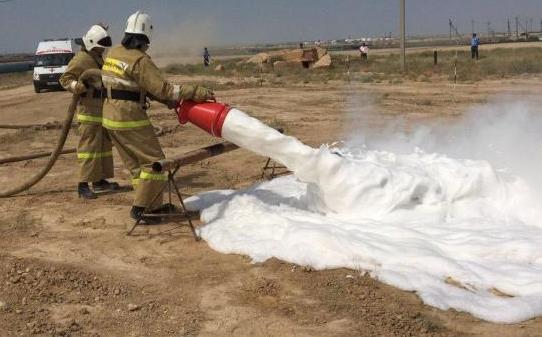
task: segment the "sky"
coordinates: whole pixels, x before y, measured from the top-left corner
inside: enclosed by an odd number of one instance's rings
[[[154,45],[164,48],[169,45],[180,44],[195,46],[236,44],[277,41],[301,41],[382,35],[388,33],[397,34],[399,18],[399,0],[179,0],[95,0],[91,1],[69,0],[6,0],[0,0],[0,53],[19,52],[33,52],[39,40],[48,38],[81,36],[95,22],[105,22],[109,24],[114,40],[119,41],[128,16],[140,8],[151,15],[155,30]],[[448,19],[452,18],[462,33],[471,33],[471,19],[476,21],[476,31],[487,32],[487,22],[491,21],[493,29],[503,31],[506,27],[506,20],[510,18],[514,27],[513,17],[533,18],[535,28],[540,29],[542,17],[542,0],[407,0],[407,33],[411,35],[448,33]]]

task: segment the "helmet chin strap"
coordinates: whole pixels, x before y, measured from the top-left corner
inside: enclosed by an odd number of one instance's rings
[[[96,47],[92,49],[91,52],[93,52],[100,56],[104,53],[106,48],[102,47]]]

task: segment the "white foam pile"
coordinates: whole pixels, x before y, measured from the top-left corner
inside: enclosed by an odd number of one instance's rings
[[[247,254],[255,261],[263,261],[272,257],[319,269],[345,267],[370,272],[372,276],[388,284],[417,293],[426,304],[445,310],[450,308],[468,312],[480,318],[494,322],[513,323],[542,315],[542,228],[540,203],[524,180],[507,172],[497,171],[486,161],[454,159],[441,154],[430,154],[419,151],[402,154],[376,150],[322,147],[316,149],[306,146],[293,137],[285,136],[235,109],[229,113],[223,128],[224,138],[244,148],[274,159],[288,167],[294,175],[259,184],[241,191],[217,191],[204,193],[188,201],[189,208],[202,210],[202,219],[206,224],[199,233],[218,252]]]

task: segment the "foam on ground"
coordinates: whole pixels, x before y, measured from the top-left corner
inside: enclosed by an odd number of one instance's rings
[[[201,236],[217,251],[250,255],[254,261],[263,261],[272,257],[320,269],[344,267],[367,271],[380,280],[405,290],[416,291],[425,303],[445,310],[450,308],[468,312],[480,318],[494,322],[511,323],[542,315],[542,228],[539,202],[521,178],[495,170],[488,162],[454,159],[443,155],[418,152],[401,155],[383,151],[320,148],[316,149],[306,146],[293,137],[284,136],[234,108],[230,113],[223,128],[223,138],[262,155],[271,157],[290,168],[295,176],[280,178],[239,191],[217,191],[204,193],[188,201],[189,207],[202,210],[201,216],[206,225],[200,231]]]

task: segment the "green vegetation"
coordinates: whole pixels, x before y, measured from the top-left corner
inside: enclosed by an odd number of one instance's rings
[[[480,49],[481,58],[477,61],[472,60],[469,51],[439,51],[438,56],[438,66],[433,66],[433,51],[426,51],[407,55],[407,72],[404,77],[400,71],[399,54],[370,55],[369,64],[363,64],[357,55],[332,55],[333,65],[328,69],[306,69],[296,64],[283,65],[278,69],[273,69],[272,64],[264,64],[260,65],[244,62],[241,58],[225,60],[221,63],[224,67],[224,71],[215,71],[212,67],[206,68],[201,65],[171,65],[165,68],[166,73],[189,75],[203,75],[232,78],[230,85],[236,87],[273,86],[280,86],[286,83],[304,85],[312,83],[328,83],[328,81],[339,80],[367,83],[379,83],[400,84],[406,79],[422,82],[430,82],[431,78],[435,75],[454,80],[454,65],[457,64],[457,80],[461,82],[470,82],[484,79],[513,77],[518,75],[542,73],[542,48],[532,47],[528,48],[499,48],[488,50]],[[225,86],[216,83],[215,88]]]
[[[457,51],[457,81],[475,81],[488,78],[503,78],[526,74],[542,73],[542,48],[530,47],[532,48],[498,48],[491,50],[481,50],[481,58],[477,62],[471,59],[470,51]],[[447,75],[451,81],[454,77],[454,65],[456,61],[456,51],[439,51],[438,56],[438,66],[433,66],[433,51],[426,51],[407,55],[407,78],[418,81],[429,81],[428,76],[434,74]],[[350,61],[350,67],[356,69],[363,67],[367,72],[379,74],[389,78],[400,74],[399,54],[391,54],[389,55],[372,55],[368,65],[362,67],[361,60],[356,59]],[[346,56],[334,56],[335,65],[341,68],[341,63],[345,64]]]

